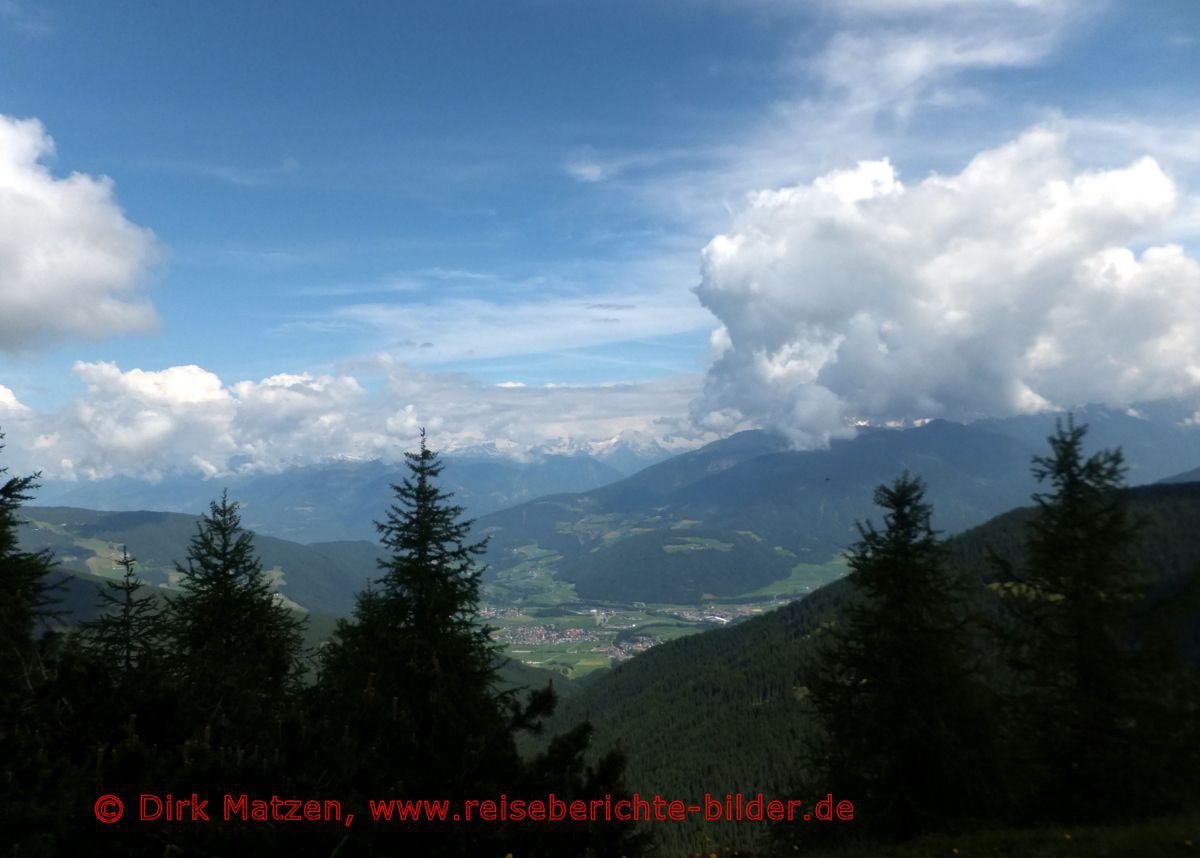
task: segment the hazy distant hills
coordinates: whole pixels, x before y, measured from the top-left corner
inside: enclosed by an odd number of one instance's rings
[[[1089,450],[1122,447],[1129,470],[1127,480],[1130,485],[1151,483],[1200,465],[1200,426],[1195,422],[1196,406],[1170,401],[1140,403],[1134,408],[1122,410],[1101,406],[1088,406],[1074,410],[1076,423],[1088,425],[1087,446]],[[1031,444],[1040,454],[1047,449],[1046,439],[1062,414],[1048,413],[977,422],[973,425]]]
[[[1159,481],[1162,484],[1200,482],[1200,467],[1165,478]]]
[[[276,474],[251,474],[209,480],[196,476],[170,476],[155,484],[124,477],[84,482],[46,481],[35,499],[41,504],[109,510],[149,509],[194,514],[207,510],[208,503],[227,487],[231,498],[241,503],[244,526],[260,533],[303,542],[376,539],[373,522],[382,518],[393,497],[391,484],[402,480],[407,472],[403,465],[372,461],[344,461],[299,467]],[[472,516],[477,516],[547,494],[587,490],[621,478],[623,473],[589,455],[541,455],[527,462],[485,455],[447,457],[442,484]]]
[[[72,508],[25,506],[21,513],[27,521],[18,532],[23,550],[51,549],[63,570],[101,576],[118,574],[113,559],[125,544],[139,562],[138,573],[151,586],[175,584],[175,562],[184,563],[191,537],[196,533],[198,516],[166,512],[106,512]],[[378,548],[370,542],[335,542],[306,545],[259,534],[255,538],[255,547],[277,592],[296,605],[313,612],[337,615],[348,614],[353,605],[354,594],[377,575]]]

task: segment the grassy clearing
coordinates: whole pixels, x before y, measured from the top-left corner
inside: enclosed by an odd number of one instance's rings
[[[826,563],[820,564],[799,563],[794,566],[788,576],[773,582],[749,593],[745,594],[745,598],[771,598],[788,596],[799,597],[811,592],[828,583],[844,576],[849,572],[847,561],[841,556]]]
[[[608,656],[590,651],[597,644],[590,642],[532,645],[518,645],[508,650],[506,654],[512,658],[530,666],[559,673],[573,679],[581,677],[593,671],[610,667],[610,660]]]

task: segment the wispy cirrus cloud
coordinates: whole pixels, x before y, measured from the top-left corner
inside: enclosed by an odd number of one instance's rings
[[[696,260],[685,254],[606,263],[576,262],[544,265],[542,273],[525,276],[507,276],[498,272],[436,267],[417,268],[374,283],[304,289],[304,295],[331,300],[310,311],[290,313],[269,330],[273,336],[286,336],[299,331],[322,331],[352,336],[361,351],[394,351],[401,359],[422,365],[459,366],[516,357],[612,346],[708,330],[714,325],[712,315],[696,302],[689,291],[696,279]]]
[[[833,0],[812,5],[773,0],[713,0],[709,5],[777,18],[777,27],[796,34],[774,58],[781,95],[757,119],[716,129],[705,142],[686,149],[629,151],[588,150],[586,156],[568,162],[571,173],[585,182],[617,184],[631,199],[698,235],[717,231],[753,191],[795,183],[864,158],[932,151],[953,159],[978,150],[981,135],[961,140],[952,135],[933,140],[912,126],[923,115],[968,105],[983,111],[992,97],[985,87],[963,80],[972,73],[1028,70],[1048,60],[1072,35],[1084,14],[1096,15],[1104,6],[1071,0]],[[798,38],[816,28],[824,28],[822,39]],[[626,165],[655,167],[639,173],[626,171]]]
[[[620,293],[599,304],[581,296],[555,296],[500,302],[479,298],[455,298],[434,303],[392,304],[378,303],[352,304],[337,308],[332,316],[340,321],[353,323],[388,342],[424,348],[420,361],[446,363],[539,354],[613,344],[701,330],[712,326],[712,316],[701,306],[688,306],[684,295],[663,291],[655,292]]]
[[[21,0],[0,0],[0,24],[8,26],[24,36],[39,38],[49,37],[55,33],[55,21],[53,15],[46,8]]]
[[[263,187],[289,180],[301,171],[300,160],[291,156],[286,156],[274,164],[260,165],[244,165],[188,160],[159,160],[146,162],[146,166],[157,169],[193,175],[214,180],[229,185],[246,188]]]

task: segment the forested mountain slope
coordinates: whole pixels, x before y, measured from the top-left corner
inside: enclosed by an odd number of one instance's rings
[[[804,749],[805,713],[805,666],[812,653],[812,633],[823,623],[833,622],[850,591],[847,580],[827,585],[805,599],[736,625],[662,644],[587,683],[557,714],[564,724],[588,716],[596,727],[597,748],[614,744],[637,750],[630,760],[629,783],[637,791],[696,799],[706,792],[740,792],[787,796],[795,790],[794,780]],[[1200,567],[1200,483],[1138,487],[1124,492],[1133,511],[1145,522],[1137,548],[1138,561],[1154,573],[1164,594],[1176,587],[1182,575]],[[1024,527],[1033,512],[1027,507],[1010,511],[950,540],[947,547],[953,565],[978,575],[977,598],[990,599],[986,580],[996,578],[989,552],[1020,564]],[[692,848],[702,847],[701,829],[671,829]],[[1190,652],[1200,658],[1200,617],[1192,617]]]
[[[109,512],[63,507],[26,507],[23,514],[28,521],[18,532],[24,550],[51,549],[62,568],[95,575],[115,574],[114,556],[119,555],[122,544],[139,560],[139,573],[148,584],[165,585],[175,581],[175,564],[186,558],[189,542],[196,532],[199,516],[165,512]],[[336,615],[348,613],[353,605],[354,594],[377,575],[375,560],[379,555],[378,546],[364,541],[306,545],[259,534],[255,540],[264,567],[279,593],[305,610]]]
[[[1033,487],[1026,468],[1032,447],[991,431],[934,420],[918,429],[862,431],[855,439],[834,442],[828,450],[790,451],[780,438],[760,431],[744,432],[654,466],[619,482],[586,493],[548,497],[479,518],[478,530],[491,538],[488,559],[496,573],[527,563],[532,551],[545,553],[538,569],[574,583],[581,597],[621,601],[693,602],[711,596],[730,596],[750,591],[785,576],[796,563],[824,563],[845,549],[856,537],[855,522],[870,513],[873,487],[905,469],[923,475],[937,512],[936,525],[947,531],[961,530],[1026,500]]]

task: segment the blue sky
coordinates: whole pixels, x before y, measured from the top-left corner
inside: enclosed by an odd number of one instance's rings
[[[861,259],[876,234],[866,229],[840,249],[804,244],[850,227],[808,223],[822,204],[814,195],[766,207],[753,193],[819,185],[822,177],[886,159],[913,198],[928,175],[960,176],[974,157],[1023,139],[1022,176],[1056,163],[1030,194],[1150,158],[1172,185],[1153,200],[1121,196],[1118,230],[1098,213],[1086,223],[1087,242],[1038,276],[1073,272],[1106,249],[1180,246],[1190,260],[1200,222],[1195,202],[1200,144],[1200,6],[1191,0],[1099,4],[1060,0],[849,0],[837,3],[734,0],[382,3],[40,3],[0,0],[0,115],[36,121],[55,146],[12,172],[42,172],[50,195],[74,174],[109,183],[108,198],[88,203],[95,236],[48,219],[44,254],[92,241],[116,273],[99,283],[66,272],[55,293],[3,266],[24,264],[16,247],[0,270],[0,386],[0,422],[18,459],[67,476],[191,467],[221,473],[236,459],[271,467],[335,455],[374,455],[407,439],[414,420],[439,427],[445,443],[599,441],[617,434],[692,443],[747,425],[777,425],[804,443],[822,443],[854,420],[979,415],[1069,404],[1074,390],[1094,395],[1077,371],[1044,369],[1068,334],[1010,320],[978,336],[1024,336],[1021,366],[978,364],[956,344],[941,352],[911,345],[941,335],[886,297],[910,274],[947,256],[918,260],[841,316],[811,297],[846,293],[831,260]],[[1175,369],[1122,364],[1104,384],[1119,405],[1135,399],[1130,372],[1153,394],[1188,395],[1189,355],[1171,353]],[[896,374],[873,372],[850,350],[865,310],[881,332],[904,328],[911,339],[892,343]],[[953,359],[968,369],[904,400],[876,386],[911,387],[924,366]],[[1153,323],[1129,349],[1149,354],[1180,333]],[[957,248],[969,227],[911,240]],[[1129,274],[1189,283],[1188,267]],[[113,297],[136,309],[87,312],[87,303]],[[715,236],[734,237],[741,255],[713,255]],[[14,196],[7,218],[37,225]],[[1080,312],[1073,292],[1045,313]],[[1021,136],[1039,127],[1058,137],[1044,146]],[[1164,299],[1145,297],[1136,312],[1154,317]],[[964,396],[970,385],[995,385],[995,397]],[[807,247],[802,259],[762,248]],[[27,125],[7,145],[38,137]],[[64,323],[63,304],[82,312]]]
[[[596,153],[657,152],[705,144],[723,122],[752,112],[747,95],[758,101],[780,86],[763,54],[778,48],[770,28],[711,11],[701,16],[685,8],[645,10],[643,4],[533,3],[445,3],[415,11],[402,4],[363,4],[331,15],[328,4],[147,4],[118,7],[93,3],[47,9],[48,34],[5,33],[2,93],[5,113],[39,117],[58,145],[56,170],[109,175],[129,220],[153,229],[168,254],[150,293],[164,323],[159,338],[106,343],[82,357],[148,365],[194,362],[224,374],[262,375],[320,366],[354,353],[362,338],[360,330],[332,332],[323,323],[335,309],[360,302],[407,308],[459,297],[479,297],[505,305],[555,294],[588,296],[621,289],[607,268],[648,254],[669,224],[571,176],[566,166]],[[586,361],[507,363],[517,381],[641,378],[660,369],[698,371],[696,347],[687,355],[671,341],[647,367],[639,337],[632,342],[633,362],[621,369]],[[438,367],[463,367],[492,378],[497,371],[456,351]],[[684,341],[703,345],[707,330]]]

